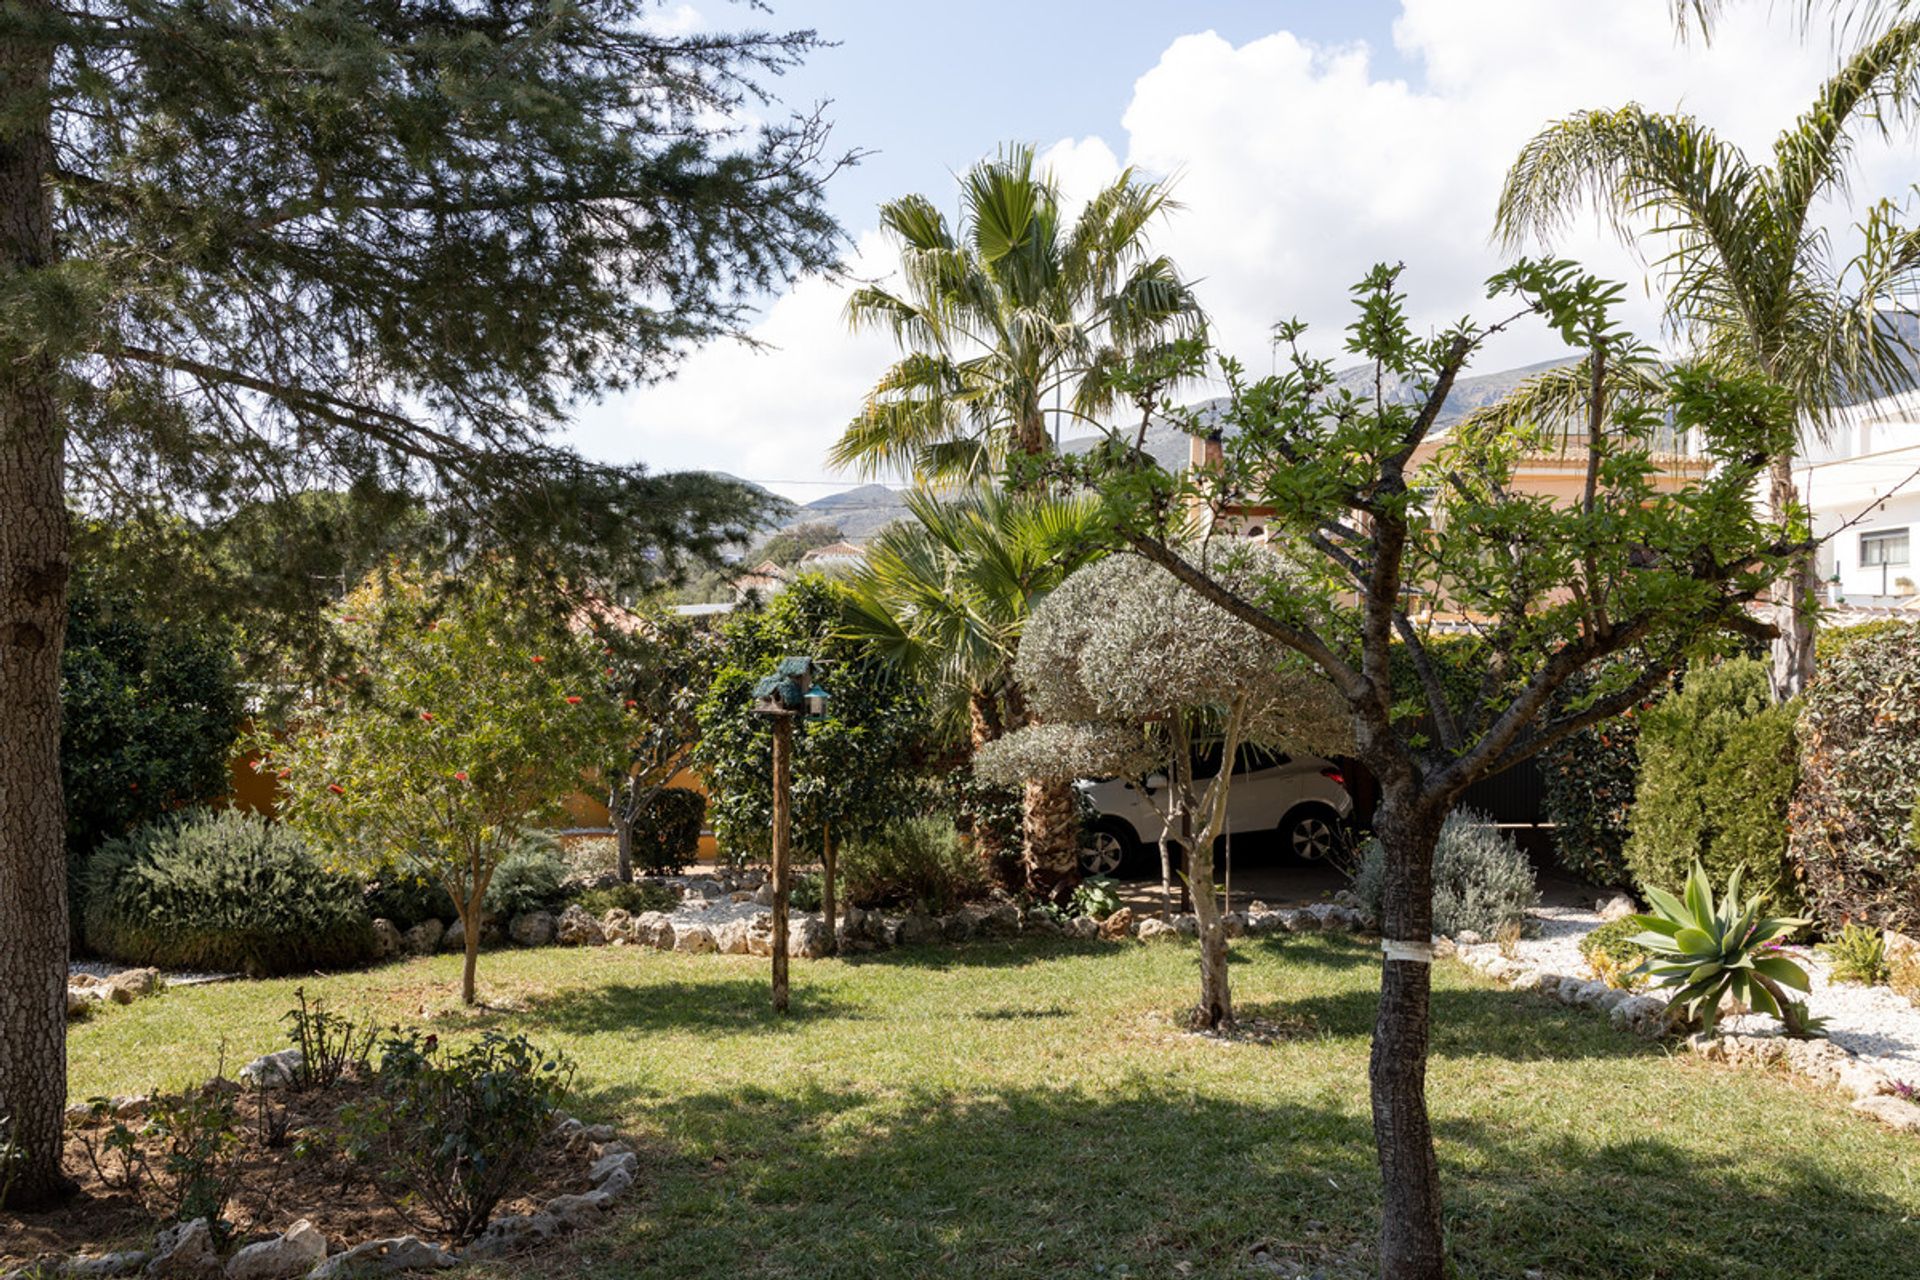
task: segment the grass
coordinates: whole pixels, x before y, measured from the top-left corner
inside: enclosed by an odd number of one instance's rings
[[[504,1276],[870,1277],[1275,1275],[1253,1264],[1258,1245],[1302,1274],[1366,1275],[1379,1205],[1365,1080],[1378,954],[1349,939],[1296,935],[1238,943],[1234,975],[1240,1009],[1297,1030],[1276,1044],[1216,1042],[1178,1034],[1173,1020],[1198,983],[1191,945],[1101,947],[1026,941],[795,965],[794,1014],[779,1023],[766,1011],[765,960],[607,949],[488,953],[480,970],[494,1012],[468,1016],[452,1005],[458,958],[437,957],[304,984],[340,1010],[365,1009],[384,1022],[523,1029],[579,1061],[579,1114],[620,1124],[648,1147],[646,1187],[605,1229],[564,1246],[570,1255],[505,1266]],[[1446,1189],[1449,1244],[1458,1277],[1815,1277],[1920,1275],[1920,1141],[1878,1130],[1832,1094],[1700,1062],[1614,1032],[1600,1017],[1498,989],[1450,961],[1437,967],[1430,1093]],[[229,1064],[285,1042],[277,1016],[292,1003],[293,981],[176,990],[76,1026],[71,1049],[73,1095],[135,1091],[210,1073],[224,1039]]]

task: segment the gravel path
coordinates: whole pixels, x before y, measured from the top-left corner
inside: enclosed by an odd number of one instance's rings
[[[1869,987],[1832,981],[1828,964],[1809,948],[1788,947],[1811,976],[1810,1009],[1815,1016],[1826,1017],[1829,1038],[1895,1078],[1920,1084],[1920,1007],[1885,987]],[[1566,907],[1540,907],[1529,914],[1539,927],[1539,934],[1516,943],[1517,958],[1560,974],[1595,977],[1577,950],[1580,939],[1603,922],[1596,911]],[[1725,1019],[1722,1028],[1744,1034],[1771,1034],[1780,1030],[1775,1020],[1758,1014]]]

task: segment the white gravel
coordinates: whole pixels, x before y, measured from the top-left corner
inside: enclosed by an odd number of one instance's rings
[[[176,986],[191,986],[233,980],[243,976],[238,974],[188,971],[171,971],[161,970],[161,977],[166,984]],[[136,967],[103,960],[69,960],[69,976],[84,974],[103,979]]]
[[[1890,989],[1835,982],[1825,961],[1808,947],[1787,948],[1811,975],[1809,1006],[1814,1016],[1826,1018],[1828,1038],[1896,1079],[1920,1084],[1920,1007]],[[1522,961],[1560,974],[1596,977],[1578,952],[1579,941],[1603,922],[1595,911],[1566,907],[1540,907],[1530,913],[1540,933],[1516,943],[1516,957]],[[1777,1022],[1761,1014],[1725,1019],[1721,1025],[1730,1032],[1765,1034],[1779,1031]]]

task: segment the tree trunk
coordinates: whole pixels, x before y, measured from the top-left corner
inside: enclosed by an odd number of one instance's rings
[[[476,892],[471,899],[461,904],[461,917],[464,934],[464,955],[462,977],[462,1003],[468,1007],[477,1004],[477,962],[479,951],[482,909],[480,893]]]
[[[836,897],[836,881],[837,847],[832,835],[830,825],[827,825],[823,838],[822,861],[822,909],[829,953],[837,952]]]
[[[1381,991],[1369,1071],[1376,1147],[1382,1175],[1384,1208],[1380,1251],[1381,1275],[1387,1280],[1442,1280],[1444,1259],[1439,1178],[1425,1096],[1425,1080],[1430,1028],[1432,862],[1440,821],[1419,799],[1416,782],[1387,784],[1374,824],[1386,856],[1382,907],[1383,961]]]
[[[633,783],[629,778],[622,786],[617,786],[612,793],[609,808],[616,835],[616,876],[621,883],[631,883],[633,879],[633,828],[636,811],[633,802]]]
[[[25,1151],[8,1195],[11,1208],[46,1204],[74,1189],[61,1170],[66,1079],[65,981],[69,947],[63,800],[60,779],[60,658],[65,630],[70,553],[64,486],[63,429],[52,388],[53,362],[43,355],[20,353],[17,347],[0,358],[0,938],[0,1113]],[[0,126],[0,275],[17,296],[32,298],[19,278],[47,267],[55,257],[47,175],[52,163],[46,92],[53,50],[14,23],[14,37],[0,43],[0,96],[7,108]],[[0,341],[13,345],[23,334],[3,334]]]
[[[1803,553],[1774,588],[1776,604],[1775,622],[1780,634],[1771,645],[1770,684],[1774,700],[1781,703],[1804,692],[1814,673],[1814,626],[1811,612],[1817,591],[1817,570],[1813,552]],[[1770,463],[1770,503],[1774,517],[1781,518],[1798,499],[1793,472],[1793,455],[1789,453],[1776,456]]]
[[[773,1007],[776,1013],[786,1014],[789,1004],[789,971],[787,951],[788,917],[788,874],[791,816],[790,812],[792,715],[780,714],[774,717],[772,741],[772,796],[771,871],[773,891],[771,953]]]
[[[1052,780],[1029,780],[1024,787],[1024,817],[1027,876],[1030,890],[1038,894],[1051,894],[1077,880],[1079,847],[1077,814],[1072,783]]]

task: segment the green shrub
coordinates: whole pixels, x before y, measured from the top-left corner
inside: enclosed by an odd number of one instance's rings
[[[1790,849],[1811,914],[1829,929],[1852,920],[1910,932],[1920,929],[1920,752],[1920,623],[1898,623],[1856,628],[1826,636],[1816,674],[1805,695],[1801,723],[1800,779],[1792,800]]]
[[[880,835],[848,842],[840,851],[839,870],[848,901],[864,907],[917,904],[938,914],[985,893],[989,880],[978,856],[962,841],[950,817],[926,816],[899,821]]]
[[[1696,665],[1687,674],[1682,689],[1641,714],[1638,747],[1639,777],[1625,857],[1638,888],[1678,892],[1696,861],[1704,865],[1711,881],[1723,882],[1744,866],[1750,881],[1780,907],[1796,908],[1800,899],[1787,857],[1787,811],[1796,776],[1794,704],[1771,705],[1766,665],[1752,658],[1736,658],[1713,665]]]
[[[1646,892],[1654,911],[1630,918],[1645,930],[1633,939],[1650,953],[1645,971],[1655,987],[1671,991],[1668,1008],[1698,1022],[1702,1033],[1711,1034],[1727,998],[1782,1021],[1789,1035],[1802,1038],[1821,1035],[1821,1019],[1810,1017],[1805,1000],[1787,995],[1789,989],[1805,994],[1811,987],[1807,973],[1781,949],[1781,943],[1809,922],[1803,919],[1765,916],[1765,893],[1741,898],[1744,869],[1735,869],[1718,901],[1704,867],[1696,861],[1689,873],[1682,897],[1654,887]]]
[[[523,837],[514,848],[502,858],[488,886],[484,900],[484,908],[490,915],[504,919],[532,911],[557,909],[565,899],[564,883],[571,869],[553,837],[543,832],[534,832]]]
[[[808,873],[792,877],[789,887],[789,903],[793,910],[805,912],[822,910],[824,899],[824,887],[822,877]]]
[[[88,865],[87,941],[95,951],[121,962],[167,968],[230,971],[267,975],[352,965],[370,959],[374,943],[358,883],[323,870],[296,832],[253,815],[230,811],[199,813],[149,826],[125,839],[105,843]]]
[[[650,911],[670,912],[680,903],[682,894],[674,886],[655,883],[613,884],[583,892],[576,899],[577,904],[594,917],[604,916],[608,910],[621,909],[635,915]]]
[[[1076,916],[1083,915],[1099,920],[1105,919],[1119,909],[1120,902],[1115,889],[1115,880],[1104,876],[1094,876],[1083,881],[1074,889],[1071,900],[1072,913]]]
[[[439,882],[403,868],[390,867],[366,888],[365,907],[371,917],[387,919],[403,932],[429,919],[445,921],[457,918],[458,912],[451,897]]]
[[[1632,879],[1624,855],[1638,775],[1637,749],[1639,718],[1647,703],[1620,716],[1581,730],[1542,752],[1537,758],[1541,778],[1543,816],[1554,825],[1555,859],[1569,872],[1597,885],[1625,885]],[[1591,678],[1576,681],[1567,694],[1577,698],[1594,691]]]
[[[1869,925],[1848,924],[1817,949],[1829,962],[1835,978],[1841,981],[1872,985],[1886,984],[1890,975],[1885,939],[1881,931]]]
[[[706,814],[706,796],[689,788],[667,787],[660,791],[636,820],[633,829],[633,856],[635,868],[643,874],[668,875],[679,874],[685,866],[697,859],[700,837]]]
[[[104,839],[123,836],[182,807],[212,802],[229,790],[229,765],[244,706],[227,636],[215,629],[150,620],[137,594],[99,585],[88,574],[77,574],[70,593],[68,631],[61,659],[61,765],[74,922],[84,920],[84,862]]]
[[[1632,916],[1604,923],[1581,939],[1578,948],[1598,977],[1610,987],[1627,988],[1642,985],[1643,978],[1633,972],[1648,956],[1647,950],[1633,941],[1644,929]]]
[[[1532,867],[1524,852],[1484,814],[1458,808],[1445,819],[1434,853],[1433,919],[1435,932],[1451,935],[1470,930],[1490,939],[1504,927],[1517,927],[1540,898]],[[1385,852],[1376,839],[1365,848],[1352,888],[1362,905],[1376,920],[1380,917],[1385,875]]]
[[[484,1229],[495,1207],[531,1182],[536,1150],[552,1126],[552,1114],[569,1090],[573,1068],[564,1058],[537,1050],[524,1038],[491,1031],[457,1049],[415,1032],[392,1038],[384,1045],[373,1094],[342,1112],[353,1152],[384,1192],[397,1203],[425,1209],[454,1243],[465,1244]]]

